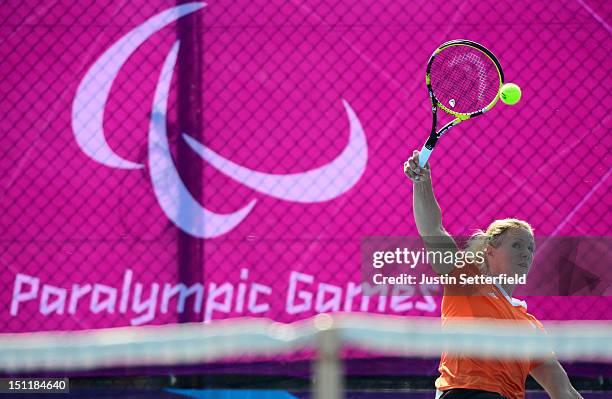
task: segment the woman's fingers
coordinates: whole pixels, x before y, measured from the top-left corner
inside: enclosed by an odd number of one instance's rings
[[[404,171],[407,177],[414,181],[424,181],[427,177],[423,174],[418,173],[413,170],[407,165],[404,166]]]
[[[419,163],[419,151],[415,150],[414,149],[412,157],[414,161],[415,167],[418,167]]]
[[[406,162],[404,164],[404,172],[408,177],[412,178],[415,176],[415,172],[411,169],[409,164],[410,163]]]
[[[404,172],[411,180],[416,181],[424,181],[429,178],[430,170],[428,164],[424,167],[419,167],[419,152],[415,150],[412,155],[404,164]]]

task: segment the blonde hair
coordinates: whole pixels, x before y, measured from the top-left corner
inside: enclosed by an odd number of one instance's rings
[[[518,228],[526,230],[533,236],[533,229],[529,223],[517,219],[510,218],[506,219],[496,220],[489,225],[486,231],[478,230],[472,235],[468,241],[464,252],[471,253],[478,259],[476,255],[479,252],[483,253],[488,245],[495,247],[499,246],[501,242],[503,234],[508,230],[514,228]],[[482,263],[476,262],[476,265],[482,274],[488,274],[488,266],[486,263],[486,257],[481,257],[484,259]]]

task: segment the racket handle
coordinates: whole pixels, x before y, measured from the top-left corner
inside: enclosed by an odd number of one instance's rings
[[[434,148],[430,149],[425,146],[427,145],[424,145],[419,154],[419,165],[420,167],[424,167],[428,160]]]

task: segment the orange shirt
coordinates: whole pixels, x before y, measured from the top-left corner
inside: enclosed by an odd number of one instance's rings
[[[525,395],[525,382],[530,370],[541,363],[541,359],[527,359],[513,360],[489,358],[481,359],[459,355],[443,353],[441,359],[439,367],[440,376],[436,381],[436,388],[441,391],[456,388],[477,389],[499,393],[510,399],[523,399]],[[484,285],[462,286],[458,283],[457,285],[445,285],[445,290],[442,302],[442,326],[450,319],[457,318],[482,318],[524,321],[531,322],[534,326],[543,330],[543,326],[535,317],[528,313],[524,302],[511,298],[498,285]],[[459,278],[459,274],[474,275],[480,274],[475,265],[467,265],[463,268],[454,270],[450,275]]]

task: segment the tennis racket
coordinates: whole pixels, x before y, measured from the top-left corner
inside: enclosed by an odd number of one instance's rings
[[[432,105],[433,121],[430,135],[419,155],[419,163],[422,168],[429,158],[439,138],[451,128],[461,122],[482,114],[491,109],[499,99],[499,91],[504,82],[504,76],[500,63],[490,51],[480,44],[466,40],[453,40],[443,44],[435,50],[428,61],[426,73],[426,82]],[[455,118],[440,129],[436,131],[438,119],[438,107]]]

